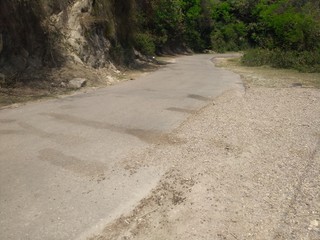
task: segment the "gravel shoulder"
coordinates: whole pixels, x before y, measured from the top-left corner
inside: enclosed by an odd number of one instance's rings
[[[134,176],[137,169],[149,166],[163,168],[166,172],[156,188],[129,213],[108,224],[101,233],[91,238],[95,240],[112,239],[231,239],[320,239],[320,191],[319,186],[320,176],[320,91],[316,88],[319,81],[318,76],[280,70],[244,68],[234,62],[228,63],[224,60],[216,64],[235,71],[242,75],[246,88],[245,92],[231,90],[211,102],[205,107],[192,116],[170,135],[172,140],[155,145],[145,152],[124,160],[120,164]]]

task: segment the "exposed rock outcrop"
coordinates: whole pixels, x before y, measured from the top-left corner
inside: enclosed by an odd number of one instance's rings
[[[110,61],[109,51],[111,47],[110,41],[103,33],[98,30],[97,23],[97,19],[93,14],[93,0],[80,0],[75,2],[67,8],[57,14],[50,16],[49,21],[57,28],[60,35],[60,47],[64,50],[63,54],[68,61],[72,61],[76,63],[87,64],[93,67],[105,67]]]
[[[85,86],[87,81],[87,79],[81,78],[75,78],[71,80],[70,80],[68,84],[68,87],[71,89],[78,89]]]
[[[84,65],[91,67],[97,68],[109,66],[114,62],[119,63],[129,56],[134,56],[130,41],[131,30],[130,13],[134,1],[116,0],[118,1],[100,0],[63,0],[59,1],[53,0],[0,0],[0,71],[10,76],[18,72],[31,71],[45,67],[60,67],[71,64]]]

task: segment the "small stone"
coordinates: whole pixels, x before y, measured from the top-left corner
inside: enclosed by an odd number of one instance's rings
[[[72,89],[78,89],[85,86],[87,82],[87,80],[83,78],[75,78],[71,80],[70,80],[68,84],[68,87]]]
[[[107,76],[107,82],[112,83],[116,82],[115,81],[113,77],[111,76]]]
[[[314,220],[310,222],[310,225],[314,227],[318,227],[319,226],[319,222],[316,220]]]
[[[319,225],[319,221],[318,220],[314,220],[312,221],[311,221],[309,226],[308,229],[308,230],[312,231],[317,230],[315,231],[319,231],[318,227]]]

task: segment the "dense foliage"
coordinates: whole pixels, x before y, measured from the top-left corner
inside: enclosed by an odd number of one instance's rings
[[[242,62],[249,65],[258,65],[267,64],[278,67],[295,68],[306,71],[320,71],[320,0],[315,0],[92,0],[84,10],[81,18],[88,44],[94,46],[90,53],[100,46],[99,39],[104,38],[111,42],[111,47],[105,50],[107,56],[117,63],[123,64],[130,64],[134,55],[133,47],[146,55],[153,55],[159,53],[179,52],[191,49],[196,52],[202,52],[206,50],[213,50],[217,52],[247,50]],[[54,51],[54,47],[59,40],[60,32],[53,29],[50,18],[53,13],[68,19],[67,8],[77,0],[0,0],[0,7],[0,62],[7,62],[8,56],[22,55],[24,50],[45,59],[55,59],[55,62],[62,62],[58,56],[59,51]]]
[[[158,48],[165,46],[177,46],[177,44],[186,44],[193,49],[197,51],[201,51],[205,49],[213,49],[218,51],[235,50],[245,49],[249,47],[278,48],[289,50],[299,50],[304,51],[314,50],[319,48],[320,16],[320,4],[318,1],[296,0],[262,0],[258,1],[252,0],[151,0],[137,0],[136,19],[139,33],[148,34]]]
[[[243,50],[248,49],[257,49],[248,52],[242,61],[251,65],[268,64],[272,61],[274,66],[283,67],[292,67],[304,70],[304,65],[312,65],[312,71],[317,71],[320,60],[320,2],[315,0],[201,0],[136,0],[136,23],[137,29],[134,39],[134,43],[137,49],[147,54],[181,48],[188,48],[200,52],[210,48],[218,52]],[[286,59],[290,58],[289,62],[281,62],[280,59]],[[259,57],[264,59],[257,59]]]

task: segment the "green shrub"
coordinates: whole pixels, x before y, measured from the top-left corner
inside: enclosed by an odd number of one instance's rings
[[[251,49],[246,51],[241,60],[242,63],[247,66],[261,66],[269,64],[270,62],[271,55],[271,51],[267,49]]]
[[[286,51],[278,49],[270,50],[257,48],[259,49],[252,49],[247,51],[242,58],[242,63],[247,66],[259,66],[268,65],[272,67],[279,68],[291,68],[296,69],[303,72],[320,72],[320,49],[316,51]]]
[[[271,36],[273,40],[272,45],[268,46],[259,44],[263,47],[278,48],[288,51],[294,50],[305,51],[314,51],[320,47],[319,37],[320,35],[320,25],[318,20],[319,16],[319,13],[312,13],[313,10],[311,6],[307,6],[304,2],[305,8],[296,7],[287,0],[281,0],[270,4],[262,1],[257,5],[256,10],[258,13],[258,23],[263,27],[259,33],[262,37],[268,38]],[[253,32],[252,38],[256,37]]]
[[[151,35],[146,33],[139,33],[135,35],[134,40],[134,44],[135,48],[143,54],[150,56],[155,54],[155,44]]]
[[[190,47],[197,52],[200,52],[204,50],[205,48],[205,43],[201,36],[199,32],[194,30],[189,30],[186,34],[186,41],[189,47]]]
[[[212,49],[218,52],[232,51],[236,51],[241,50],[248,48],[248,44],[246,36],[247,36],[247,29],[244,23],[240,22],[236,22],[238,23],[231,23],[224,26],[219,26],[214,30],[212,31],[211,36],[211,43]]]
[[[220,30],[216,30],[211,33],[211,43],[212,49],[218,52],[223,52],[227,51],[226,46],[226,44],[223,33]]]

